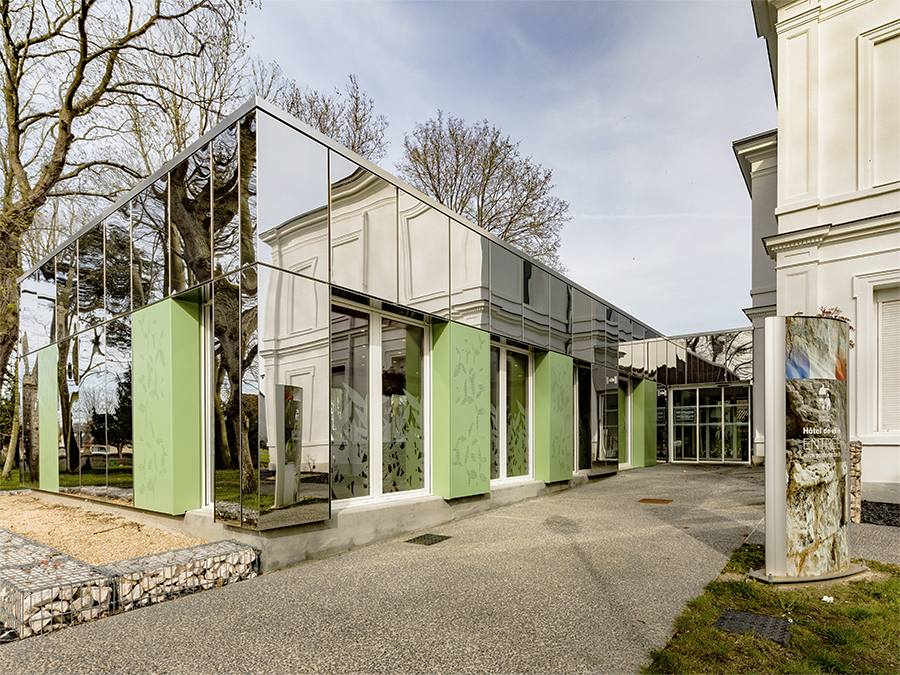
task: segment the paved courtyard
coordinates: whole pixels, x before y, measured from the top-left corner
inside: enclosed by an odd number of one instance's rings
[[[247,581],[48,634],[0,646],[0,673],[46,672],[97,673],[279,673],[283,672],[452,673],[635,673],[651,651],[665,645],[675,618],[721,569],[733,549],[746,540],[763,543],[764,477],[762,468],[663,465],[627,472],[568,491],[484,513],[428,530],[451,538],[429,547],[391,540]],[[896,527],[853,526],[851,556],[900,558]],[[644,498],[673,500],[667,504],[640,503]]]

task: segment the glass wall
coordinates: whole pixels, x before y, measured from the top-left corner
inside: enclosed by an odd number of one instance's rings
[[[646,378],[667,386],[734,383],[707,395],[696,389],[694,402],[680,405],[677,392],[672,395],[673,416],[657,421],[660,457],[670,426],[675,458],[744,462],[749,453],[747,389],[739,385],[747,337],[726,333],[667,341],[636,320],[509,247],[494,240],[339,148],[329,147],[264,111],[254,110],[191,149],[188,155],[81,231],[20,282],[20,374],[23,476],[37,478],[37,350],[58,341],[60,485],[88,496],[133,501],[131,313],[172,296],[212,304],[204,315],[207,457],[216,518],[231,525],[264,529],[329,518],[331,501],[429,490],[427,359],[430,321],[450,319],[491,333],[492,479],[532,476],[531,350],[550,349],[577,359],[577,467],[593,474],[608,472],[627,459],[631,378]]]
[[[491,479],[500,479],[529,476],[531,472],[530,455],[531,451],[530,372],[530,356],[527,352],[515,350],[503,345],[491,345],[491,436],[492,440]]]
[[[749,462],[750,385],[736,383],[729,386],[697,387],[672,390],[674,449],[673,457],[677,461],[710,461],[715,462],[730,461]]]

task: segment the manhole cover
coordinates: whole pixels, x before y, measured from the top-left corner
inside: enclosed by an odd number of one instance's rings
[[[425,534],[406,541],[406,543],[420,544],[428,546],[438,543],[450,538],[450,536],[434,534]]]
[[[788,630],[790,623],[787,619],[768,616],[728,609],[724,609],[719,619],[715,623],[713,627],[735,633],[745,633],[751,630],[758,636],[772,640],[786,645],[792,638]]]
[[[667,504],[672,502],[674,500],[666,499],[644,498],[639,500],[638,499],[639,503],[660,504]]]

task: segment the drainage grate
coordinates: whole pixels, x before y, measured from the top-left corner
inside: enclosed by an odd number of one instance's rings
[[[406,541],[406,543],[420,544],[428,546],[438,543],[450,538],[450,536],[434,534],[425,534]]]
[[[724,609],[719,619],[715,622],[714,627],[736,633],[745,633],[751,630],[758,636],[787,645],[792,637],[788,629],[790,623],[787,619],[768,616],[728,609]]]
[[[660,504],[667,504],[672,502],[674,500],[666,499],[645,498],[638,500],[639,503]]]

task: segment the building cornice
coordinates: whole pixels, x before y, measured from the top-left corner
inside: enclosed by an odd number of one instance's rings
[[[777,253],[798,248],[810,246],[818,246],[826,237],[832,226],[831,224],[813,227],[763,238],[763,243],[767,252],[772,259],[776,258]]]
[[[742,139],[733,142],[733,151],[740,168],[746,186],[752,197],[752,187],[753,163],[772,158],[777,159],[777,129],[775,129]]]
[[[759,319],[777,315],[777,309],[776,305],[765,305],[765,306],[745,308],[742,311],[749,320]]]

